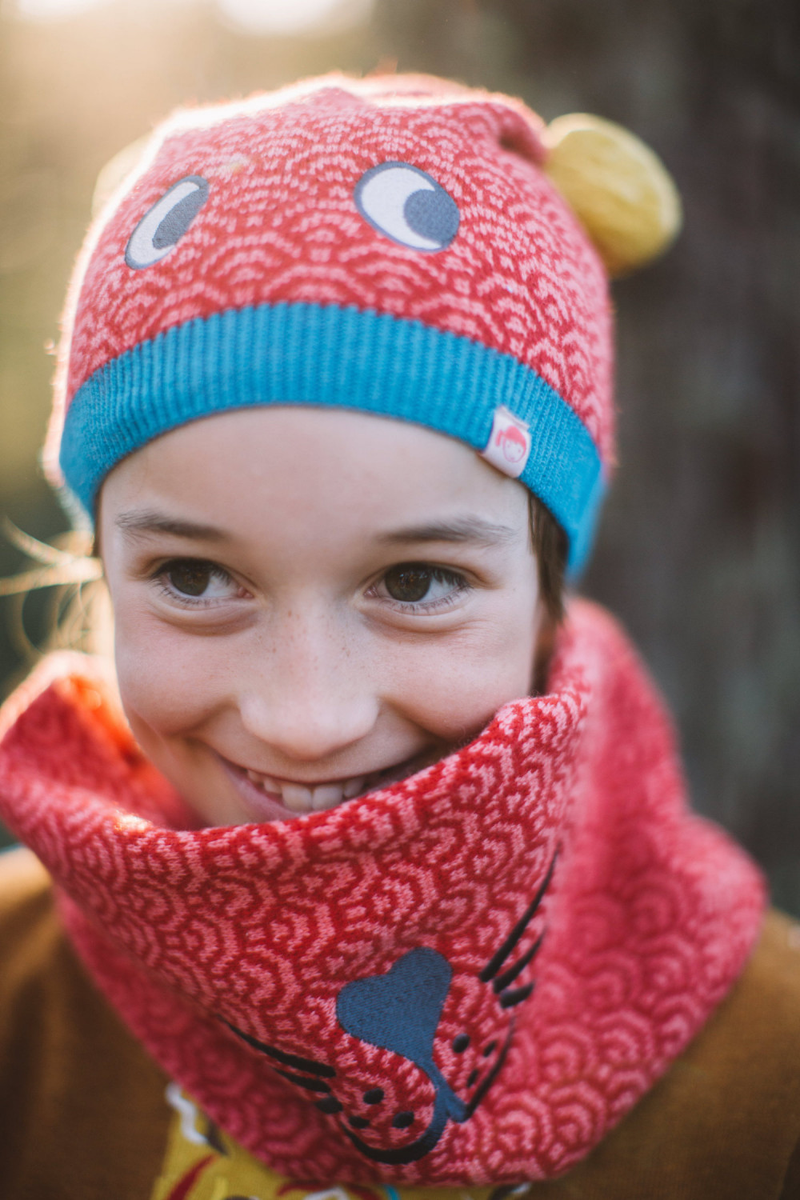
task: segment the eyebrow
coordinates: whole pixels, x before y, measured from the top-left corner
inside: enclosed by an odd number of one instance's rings
[[[125,533],[134,535],[152,533],[166,534],[181,538],[220,541],[227,537],[225,532],[213,526],[168,517],[153,510],[132,510],[118,515],[115,520],[115,525]]]
[[[469,543],[486,547],[507,544],[515,539],[516,531],[508,526],[495,524],[479,517],[473,516],[392,530],[378,536],[378,542],[387,545],[440,542],[460,544]],[[152,510],[122,512],[115,520],[116,526],[126,534],[132,535],[154,533],[175,536],[180,538],[222,541],[228,536],[224,531],[212,526],[169,517]]]
[[[414,542],[422,543],[431,542],[468,543],[486,546],[506,544],[514,540],[517,535],[515,530],[507,526],[495,524],[479,517],[464,517],[453,520],[403,528],[380,535],[378,540],[385,544],[392,544]]]

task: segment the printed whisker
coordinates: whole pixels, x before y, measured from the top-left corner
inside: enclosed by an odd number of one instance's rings
[[[501,993],[516,979],[529,964],[540,948],[547,930],[545,929],[520,960],[494,979],[492,986],[496,994]]]
[[[515,1024],[515,1018],[511,1017],[508,1032],[498,1055],[493,1065],[479,1085],[467,1106],[465,1120],[470,1118],[486,1094],[499,1073],[504,1063],[511,1045]]]
[[[278,1050],[245,1033],[223,1018],[224,1024],[235,1034],[253,1048],[274,1059],[284,1065],[290,1067],[316,1075],[331,1078],[335,1077],[336,1072],[331,1066]]]
[[[501,994],[499,998],[500,1004],[503,1009],[513,1007],[527,999],[534,990],[535,981],[519,988],[506,991]]]
[[[329,1093],[330,1089],[329,1085],[322,1080],[317,1078],[310,1079],[279,1068],[274,1068],[277,1074],[301,1087],[311,1091]]]
[[[480,981],[486,983],[494,978],[523,935],[527,926],[537,911],[550,884],[559,852],[556,850],[545,877],[533,900],[502,945],[479,974]]]

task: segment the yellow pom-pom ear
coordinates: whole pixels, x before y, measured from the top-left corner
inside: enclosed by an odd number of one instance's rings
[[[617,124],[588,114],[570,114],[556,119],[546,128],[545,139],[549,153],[544,170],[568,202],[585,228],[611,276],[617,278],[633,271],[661,254],[677,236],[682,222],[681,201],[673,181],[660,159],[641,140]]]

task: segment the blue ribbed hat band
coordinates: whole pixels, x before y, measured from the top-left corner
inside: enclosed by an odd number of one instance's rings
[[[66,416],[59,459],[66,483],[90,514],[101,482],[117,462],[155,437],[192,420],[222,411],[272,404],[302,404],[355,410],[409,421],[461,440],[479,451],[487,447],[496,406],[503,405],[530,426],[531,452],[520,480],[545,503],[564,528],[570,541],[569,570],[578,572],[589,551],[604,487],[600,456],[585,426],[565,401],[538,374],[513,358],[472,340],[407,319],[333,305],[278,303],[230,310],[185,322],[133,347],[97,370],[76,392]]]

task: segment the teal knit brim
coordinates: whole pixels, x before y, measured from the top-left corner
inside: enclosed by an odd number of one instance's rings
[[[605,486],[599,454],[584,424],[557,392],[529,367],[476,341],[411,320],[348,307],[307,303],[279,303],[234,309],[185,322],[131,348],[96,371],[77,391],[66,415],[59,460],[67,486],[91,515],[99,486],[116,463],[157,436],[188,422],[218,412],[271,404],[300,404],[355,410],[412,422],[455,438],[480,451],[488,445],[495,409],[502,404],[530,426],[532,449],[520,480],[547,505],[569,536],[569,573],[578,574],[588,555]]]

